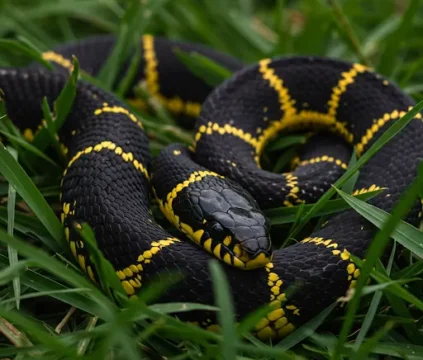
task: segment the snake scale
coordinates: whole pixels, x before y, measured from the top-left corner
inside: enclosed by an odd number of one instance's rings
[[[74,228],[87,221],[94,230],[98,246],[113,266],[127,294],[131,296],[152,281],[157,281],[171,272],[182,273],[185,277],[162,296],[161,301],[214,304],[208,261],[213,257],[220,259],[229,282],[238,319],[269,302],[272,306],[270,312],[257,323],[254,332],[261,339],[284,337],[354,287],[360,271],[350,259],[351,254],[362,258],[377,229],[351,209],[331,217],[308,237],[286,248],[272,251],[268,222],[261,209],[315,202],[345,170],[353,145],[359,157],[397,119],[401,118],[415,103],[393,84],[363,65],[314,56],[265,59],[253,65],[245,66],[232,58],[199,45],[177,42],[146,35],[141,39],[142,59],[136,78],[144,83],[152,96],[176,116],[195,123],[195,138],[191,148],[176,144],[166,147],[153,162],[143,125],[128,107],[111,94],[83,81],[79,81],[73,107],[58,135],[69,160],[63,176],[61,201],[63,208],[62,219],[71,250],[83,270],[95,281],[96,273],[84,243],[77,236]],[[43,119],[40,103],[45,95],[51,106],[63,87],[72,68],[71,55],[76,55],[85,71],[95,76],[109,55],[115,40],[108,36],[101,36],[71,44],[43,53],[43,57],[55,65],[55,71],[50,72],[39,67],[0,69],[0,82],[9,116],[30,142]],[[385,146],[360,170],[356,191],[383,189],[370,203],[388,212],[416,175],[419,156],[423,158],[423,117],[419,114],[404,130]],[[279,132],[323,130],[333,135],[315,135],[304,147],[292,171],[278,174],[262,170],[259,159],[266,146]],[[187,70],[174,53],[175,49],[199,52],[235,73],[232,77],[214,89]],[[149,209],[150,188],[168,220],[193,240],[189,241],[175,238],[156,223]],[[180,314],[181,318],[212,330],[217,328],[215,313],[203,311]],[[417,203],[405,219],[416,226],[421,216],[421,205]],[[131,91],[126,97],[133,106],[142,106]],[[286,294],[294,288],[292,296]]]

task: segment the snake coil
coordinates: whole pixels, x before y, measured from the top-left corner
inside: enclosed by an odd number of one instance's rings
[[[158,281],[169,272],[182,272],[185,279],[168,290],[161,300],[214,304],[208,263],[212,256],[221,259],[230,285],[238,318],[267,303],[271,303],[273,309],[257,323],[254,334],[263,339],[284,336],[322,310],[354,286],[360,271],[350,258],[351,254],[363,258],[376,228],[352,210],[345,211],[332,217],[308,237],[286,248],[272,252],[269,237],[269,224],[260,209],[315,202],[345,170],[352,145],[359,156],[397,119],[401,118],[415,103],[390,82],[363,65],[316,57],[295,57],[280,59],[265,59],[254,65],[244,67],[236,60],[198,45],[180,43],[145,35],[142,40],[143,59],[136,78],[144,81],[150,94],[170,111],[186,121],[198,116],[195,126],[195,139],[191,150],[179,144],[168,147],[153,161],[142,124],[131,111],[114,96],[80,80],[73,107],[58,135],[69,160],[63,177],[61,201],[63,208],[62,219],[71,250],[83,270],[94,280],[96,275],[85,246],[77,237],[73,227],[87,221],[94,230],[99,247],[115,269],[125,291],[131,296],[151,281]],[[0,87],[4,92],[8,115],[31,141],[43,117],[40,105],[45,95],[51,105],[62,89],[72,65],[69,59],[72,54],[77,55],[82,69],[95,76],[113,47],[114,39],[110,37],[98,37],[43,53],[43,57],[57,66],[53,74],[34,66],[24,69],[0,68]],[[416,176],[418,161],[423,155],[423,117],[419,113],[412,122],[361,168],[355,192],[383,189],[370,203],[389,212],[401,194]],[[304,131],[323,130],[334,135],[314,135],[303,149],[293,171],[277,175],[260,168],[260,157],[266,144],[281,132]],[[235,72],[232,78],[214,90],[181,65],[174,52],[174,48],[201,53]],[[162,210],[168,219],[196,243],[178,239],[156,224],[149,210],[148,194],[151,186]],[[210,329],[216,328],[214,313],[193,311],[180,317]],[[421,217],[421,204],[416,204],[405,219],[415,226]],[[134,106],[144,106],[130,92],[127,100]],[[293,288],[295,292],[289,297],[286,290]]]

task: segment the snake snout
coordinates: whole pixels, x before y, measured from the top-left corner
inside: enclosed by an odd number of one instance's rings
[[[241,248],[241,252],[238,256],[245,264],[245,269],[252,269],[266,265],[271,260],[272,252],[272,248],[269,230],[269,224],[266,218],[260,210],[253,209],[231,208],[228,213],[234,221],[235,225],[233,233],[233,239]]]

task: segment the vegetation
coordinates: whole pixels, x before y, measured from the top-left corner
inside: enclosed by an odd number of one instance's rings
[[[298,239],[312,220],[351,207],[380,228],[364,261],[356,259],[362,270],[355,290],[342,312],[334,312],[335,304],[278,343],[263,343],[248,334],[255,324],[250,318],[235,326],[230,297],[224,275],[217,262],[211,263],[217,305],[208,309],[219,310],[222,333],[212,333],[179,321],[168,314],[204,308],[201,304],[157,304],[157,296],[177,278],[147,288],[137,300],[127,301],[114,272],[98,251],[90,229],[83,226],[82,233],[99,268],[104,292],[87,280],[70,256],[59,219],[60,178],[65,161],[55,136],[71,105],[78,76],[114,92],[121,97],[127,87],[125,80],[112,89],[120,63],[143,32],[206,44],[250,63],[269,56],[299,54],[324,55],[367,64],[394,81],[418,101],[423,100],[423,59],[422,55],[423,5],[421,0],[291,0],[140,0],[13,0],[0,3],[0,66],[23,66],[34,60],[49,66],[39,54],[61,43],[101,33],[116,33],[119,42],[96,80],[79,71],[78,62],[74,58],[74,71],[52,110],[45,101],[42,105],[47,125],[30,144],[12,124],[5,113],[4,103],[0,102],[0,132],[7,148],[0,144],[0,195],[3,201],[0,207],[0,304],[1,358],[32,359],[86,358],[93,359],[180,359],[219,358],[260,359],[423,358],[423,287],[421,279],[423,271],[423,232],[400,220],[414,202],[423,197],[423,161],[418,176],[390,215],[364,202],[375,193],[352,197],[351,192],[360,167],[377,151],[403,128],[423,106],[423,101],[397,122],[359,159],[352,158],[347,172],[316,204],[267,211],[273,225],[286,230],[287,236],[279,246],[288,246],[292,238]],[[180,142],[190,143],[193,135],[179,127],[165,109],[157,107],[153,114],[140,114],[150,138],[153,155],[169,143]],[[227,71],[194,54],[181,54],[181,58],[192,71],[200,69],[207,81],[217,84],[230,75]],[[280,171],[304,139],[300,135],[291,135],[276,141],[268,148],[267,156],[276,150],[283,150],[274,169]],[[393,245],[386,267],[379,260],[388,244]],[[52,153],[43,152],[49,144],[57,150]],[[156,205],[152,204],[155,214],[160,218]],[[132,60],[135,67],[139,53]]]

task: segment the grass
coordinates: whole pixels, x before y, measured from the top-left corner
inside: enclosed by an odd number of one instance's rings
[[[423,164],[419,169],[419,175],[392,213],[388,214],[365,203],[375,193],[352,197],[350,193],[360,168],[379,149],[401,130],[423,106],[421,102],[393,126],[358,160],[352,159],[347,172],[317,203],[288,209],[273,209],[267,212],[273,225],[288,232],[288,238],[299,238],[309,222],[350,206],[380,229],[368,252],[367,261],[354,260],[362,269],[355,293],[348,299],[345,312],[334,312],[335,304],[322,311],[319,315],[278,343],[263,343],[249,335],[249,331],[267,309],[260,309],[235,326],[231,298],[224,276],[217,261],[210,264],[217,307],[182,303],[157,304],[158,295],[179,278],[175,275],[146,289],[138,299],[129,301],[123,294],[110,268],[96,248],[91,229],[84,227],[82,233],[98,264],[103,291],[91,283],[71,261],[60,223],[56,215],[60,212],[58,198],[63,155],[54,137],[72,104],[79,67],[75,58],[73,75],[51,110],[46,102],[43,108],[47,122],[47,128],[30,145],[8,119],[0,101],[0,132],[10,146],[0,146],[0,195],[3,201],[0,207],[0,321],[0,357],[20,359],[57,359],[61,358],[118,359],[160,358],[177,359],[221,358],[258,359],[298,359],[307,358],[330,359],[396,358],[423,359],[422,244],[423,232],[400,220],[412,204],[423,195]],[[119,42],[97,79],[90,79],[81,71],[81,77],[113,91],[121,97],[131,80],[141,54],[135,53],[123,82],[112,88],[121,61],[142,32],[203,43],[251,63],[268,56],[299,54],[325,55],[369,64],[398,84],[419,102],[423,99],[422,17],[423,1],[346,0],[342,1],[233,0],[125,1],[121,0],[11,1],[0,1],[0,66],[24,65],[33,60],[43,63],[39,53],[64,42],[100,33],[116,33]],[[191,142],[192,134],[178,127],[166,111],[158,106],[154,114],[142,114],[153,154],[171,142]],[[180,52],[179,57],[187,67],[215,86],[231,74],[203,57]],[[221,334],[211,333],[187,323],[182,323],[169,314],[195,309],[217,311],[222,330]],[[275,167],[279,171],[304,140],[304,136],[293,135],[270,144],[268,154],[284,150]],[[379,259],[389,243],[393,245],[386,269]],[[46,143],[58,148],[51,158],[44,153]]]

